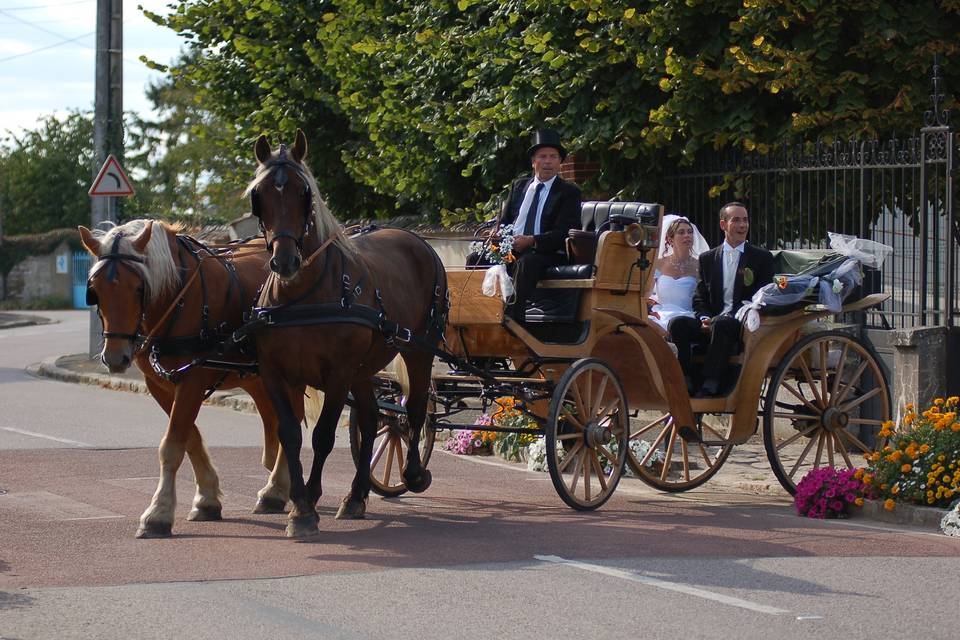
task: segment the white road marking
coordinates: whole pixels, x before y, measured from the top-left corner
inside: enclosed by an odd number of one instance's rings
[[[28,431],[10,427],[0,427],[0,430],[6,431],[22,435],[49,440],[84,448],[93,448],[95,445],[69,439],[61,438],[44,434]]]
[[[540,561],[564,565],[583,570],[619,578],[663,589],[677,592],[757,612],[775,615],[789,613],[789,611],[701,589],[685,584],[667,581],[636,574],[628,571],[605,566],[569,560],[556,556],[545,556],[537,555],[533,557]]]
[[[28,511],[42,520],[53,521],[112,518],[121,518],[126,516],[96,506],[47,491],[38,491],[34,492],[11,493],[0,496],[0,508],[11,508],[16,511]]]

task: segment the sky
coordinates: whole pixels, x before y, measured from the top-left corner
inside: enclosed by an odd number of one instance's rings
[[[39,120],[51,114],[63,115],[72,109],[93,111],[95,76],[95,60],[96,0],[0,0],[0,133],[5,137],[7,130],[17,133],[34,128]],[[124,110],[150,114],[150,104],[143,92],[150,80],[156,80],[161,76],[138,61],[141,54],[164,65],[175,60],[183,42],[174,32],[151,22],[138,10],[138,5],[162,15],[168,13],[167,5],[172,0],[123,0],[123,38]]]

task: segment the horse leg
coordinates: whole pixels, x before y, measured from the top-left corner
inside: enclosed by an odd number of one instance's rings
[[[263,466],[271,472],[266,485],[257,493],[257,502],[252,513],[262,514],[285,513],[290,487],[290,477],[286,458],[279,443],[278,432],[278,417],[271,401],[262,385],[257,385],[247,390],[255,402],[263,422],[264,434],[264,446],[262,460]]]
[[[322,473],[324,464],[334,445],[337,425],[343,410],[347,395],[347,389],[344,385],[342,388],[326,388],[325,393],[323,407],[312,434],[312,446],[314,454],[310,475],[307,485],[308,498],[315,504],[322,495]]]
[[[432,475],[422,464],[419,448],[419,442],[426,415],[432,371],[433,354],[421,351],[404,353],[403,358],[408,371],[410,389],[406,405],[408,424],[410,430],[406,466],[403,474],[405,483],[411,492],[420,493],[426,490],[432,482]]]
[[[300,458],[302,443],[301,425],[294,412],[294,403],[291,397],[293,391],[285,386],[279,378],[267,375],[261,362],[261,376],[278,419],[278,434],[281,446],[285,454],[290,481],[290,498],[292,507],[288,515],[287,537],[296,538],[305,538],[319,535],[318,523],[319,518],[314,505],[308,498],[303,477],[303,470]]]
[[[187,431],[186,452],[190,459],[196,481],[196,492],[193,502],[193,508],[187,518],[188,520],[203,521],[222,520],[222,508],[219,478],[210,458],[196,424],[191,424]],[[150,393],[169,417],[173,404],[173,394],[159,381],[148,375],[144,378]]]
[[[166,537],[171,535],[176,503],[175,482],[176,474],[182,462],[190,438],[191,426],[195,432],[195,421],[200,408],[205,389],[200,385],[186,383],[176,385],[167,430],[159,446],[158,453],[160,464],[160,480],[150,505],[142,515],[136,538]]]
[[[370,464],[378,423],[378,406],[372,380],[361,380],[354,383],[351,389],[354,400],[354,407],[357,415],[360,434],[360,446],[355,475],[350,492],[342,500],[335,519],[362,519],[365,515],[366,505],[370,489]]]

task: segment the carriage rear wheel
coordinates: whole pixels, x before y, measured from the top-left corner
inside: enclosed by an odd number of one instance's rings
[[[379,406],[377,432],[373,447],[370,469],[371,489],[379,495],[386,497],[396,497],[408,492],[403,476],[403,471],[406,465],[406,457],[410,442],[410,429],[404,404],[405,398],[397,394],[377,392]],[[426,468],[432,452],[436,436],[435,430],[431,426],[431,413],[429,409],[421,431],[420,444],[420,453],[423,467]],[[360,435],[355,407],[351,407],[349,419],[349,435],[352,456],[355,464],[359,461]]]
[[[734,448],[732,444],[716,444],[725,439],[723,429],[709,416],[698,417],[699,433],[704,443],[688,442],[679,436],[679,428],[670,414],[665,414],[637,429],[631,433],[627,461],[632,471],[645,483],[659,490],[669,492],[681,492],[698,487],[715,475]]]
[[[545,440],[548,469],[556,491],[567,505],[577,510],[593,510],[605,503],[612,495],[624,471],[629,439],[629,421],[627,401],[622,385],[615,373],[600,360],[588,358],[576,361],[560,378],[552,396],[545,432]]]
[[[883,422],[890,419],[891,407],[887,378],[873,349],[838,330],[810,335],[798,342],[786,355],[771,378],[765,399],[763,433],[765,447],[772,469],[783,487],[792,494],[796,492],[796,484],[812,469],[824,466],[853,468],[861,456],[882,445],[877,435]]]

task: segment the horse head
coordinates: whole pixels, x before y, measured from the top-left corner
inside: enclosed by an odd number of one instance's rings
[[[164,224],[140,219],[104,230],[91,230],[79,226],[82,243],[95,260],[88,274],[87,291],[87,304],[96,305],[102,322],[104,343],[100,359],[113,372],[118,373],[127,370],[142,342],[144,326],[151,308],[162,304],[176,289],[180,281],[180,276],[170,248],[171,243],[175,243],[176,229]]]
[[[272,271],[285,280],[295,277],[303,262],[305,246],[312,247],[317,240],[317,231],[314,201],[314,180],[303,162],[307,149],[307,141],[302,131],[298,129],[292,149],[283,144],[273,152],[265,135],[260,136],[255,145],[255,154],[258,164],[255,180],[246,188],[251,200],[252,214],[257,217],[271,256],[269,264]]]

